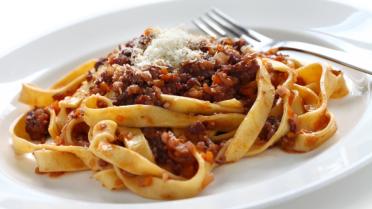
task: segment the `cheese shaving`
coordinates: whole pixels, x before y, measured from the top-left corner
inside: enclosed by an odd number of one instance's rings
[[[134,65],[141,67],[146,65],[167,66],[171,66],[175,67],[179,66],[182,62],[186,61],[192,61],[196,60],[202,56],[203,52],[198,49],[195,49],[201,42],[205,38],[188,33],[178,28],[171,29],[165,30],[154,29],[153,32],[154,37],[151,42],[149,46],[144,50],[137,50],[136,56],[134,60]]]

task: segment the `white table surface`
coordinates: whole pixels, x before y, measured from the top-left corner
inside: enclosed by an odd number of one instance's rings
[[[159,0],[91,0],[65,0],[61,1],[39,0],[18,0],[6,1],[0,0],[0,56],[9,53],[14,49],[47,33],[68,25],[94,16],[121,9],[151,3],[158,2]],[[372,209],[372,164],[358,171],[351,175],[321,189],[310,193],[290,201],[282,203],[267,209],[320,209],[324,208],[351,209]],[[341,2],[372,11],[372,2],[369,0],[335,0]]]

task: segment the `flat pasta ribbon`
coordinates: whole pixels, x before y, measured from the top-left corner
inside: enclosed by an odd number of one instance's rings
[[[234,135],[233,138],[229,139],[221,151],[221,156],[222,160],[227,162],[236,161],[243,157],[248,151],[253,144],[255,140],[259,134],[271,110],[273,103],[275,90],[271,83],[270,78],[265,66],[264,66],[261,61],[259,63],[260,67],[256,78],[258,85],[258,94],[255,102],[239,126]]]
[[[73,93],[81,84],[86,78],[87,72],[93,68],[96,62],[95,60],[91,60],[73,70],[68,74],[60,80],[55,83],[50,89],[46,90],[41,89],[35,86],[28,84],[23,84],[19,101],[26,104],[33,106],[41,107],[46,106],[52,103],[55,99],[55,97],[66,94]]]
[[[285,64],[267,59],[264,59],[264,62],[270,63],[275,71],[283,72],[287,74],[287,78],[285,82],[279,87],[282,92],[282,103],[273,105],[281,105],[282,112],[281,117],[280,124],[278,128],[271,138],[265,143],[261,145],[256,146],[254,145],[250,148],[246,154],[248,156],[252,156],[261,153],[277,142],[279,140],[285,135],[286,135],[289,130],[289,126],[288,121],[291,115],[291,109],[290,98],[291,94],[290,90],[294,84],[294,80],[295,76],[293,71],[287,66]]]
[[[347,95],[348,91],[346,87],[345,81],[342,75],[334,71],[330,66],[324,67],[320,63],[315,63],[300,68],[297,70],[298,76],[302,78],[307,86],[315,86],[313,91],[319,93],[319,101],[320,103],[318,107],[314,107],[309,111],[298,116],[298,121],[300,132],[294,140],[294,143],[290,149],[300,152],[306,152],[314,149],[331,137],[335,132],[337,128],[333,114],[328,111],[327,107],[328,99],[333,97],[338,98]]]
[[[238,126],[245,116],[238,113],[223,113],[211,115],[197,115],[185,114],[168,110],[164,108],[150,105],[139,105],[117,106],[111,106],[103,108],[97,108],[96,101],[102,99],[102,96],[95,95],[86,98],[82,105],[82,109],[84,113],[84,120],[89,126],[93,126],[103,120],[110,120],[115,121],[119,126],[136,127],[186,127],[198,121],[203,121],[214,122],[216,127],[221,130],[230,130]]]

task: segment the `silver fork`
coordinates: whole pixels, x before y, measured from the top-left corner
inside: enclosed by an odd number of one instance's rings
[[[219,10],[215,8],[204,15],[192,21],[202,31],[211,36],[218,37],[222,37],[230,35],[234,37],[240,37],[246,41],[257,51],[265,51],[274,48],[278,50],[288,50],[301,52],[317,56],[365,73],[372,75],[372,54],[367,55],[365,54],[352,54],[308,43],[295,41],[282,41],[274,40],[252,29],[247,29],[243,27],[230,17]]]

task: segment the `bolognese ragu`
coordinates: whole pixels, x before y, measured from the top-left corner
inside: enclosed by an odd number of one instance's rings
[[[48,89],[41,89],[29,84],[24,84],[20,96],[20,101],[31,106],[30,110],[19,118],[11,129],[14,151],[19,154],[34,153],[38,173],[72,172],[92,169],[95,178],[109,189],[127,189],[144,197],[156,199],[177,199],[195,196],[205,188],[213,179],[212,169],[225,163],[237,161],[244,157],[257,155],[270,148],[276,146],[290,152],[306,152],[314,149],[332,136],[336,130],[335,118],[327,108],[329,98],[339,98],[349,94],[341,71],[334,70],[331,66],[318,63],[307,64],[278,53],[274,49],[266,52],[257,52],[251,49],[244,40],[231,38],[216,38],[194,35],[178,28],[164,30],[149,28],[140,36],[120,45],[105,57],[87,62],[73,70]]]

